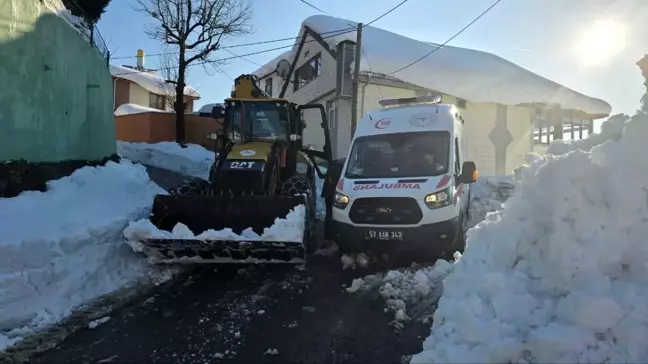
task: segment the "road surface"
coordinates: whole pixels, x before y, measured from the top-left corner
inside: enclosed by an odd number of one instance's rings
[[[329,257],[311,256],[306,270],[300,270],[290,267],[259,267],[226,266],[198,268],[183,278],[162,286],[128,306],[111,313],[108,321],[92,329],[82,329],[74,333],[57,347],[31,358],[30,363],[297,363],[399,363],[407,361],[405,356],[421,351],[422,342],[429,332],[429,325],[410,321],[398,335],[389,324],[394,314],[384,312],[385,303],[381,298],[371,295],[349,295],[342,286],[350,284],[353,278],[368,272],[343,271],[337,253]],[[163,170],[148,168],[152,178],[166,189],[182,181],[182,176]]]

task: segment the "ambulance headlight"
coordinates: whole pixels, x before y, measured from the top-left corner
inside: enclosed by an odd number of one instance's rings
[[[349,202],[349,198],[346,195],[336,192],[334,196],[334,198],[333,205],[338,208],[341,209],[345,209]]]
[[[452,201],[450,197],[451,193],[451,187],[446,189],[432,194],[427,195],[425,198],[425,203],[429,209],[435,209],[447,206],[452,204]]]

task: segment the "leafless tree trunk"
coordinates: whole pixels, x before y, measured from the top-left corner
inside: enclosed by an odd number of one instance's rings
[[[182,144],[185,140],[185,124],[184,99],[188,67],[195,64],[210,65],[217,67],[224,63],[212,58],[213,53],[219,49],[223,40],[233,37],[250,33],[252,29],[250,25],[251,15],[251,5],[250,0],[137,0],[138,10],[148,15],[155,20],[153,25],[147,26],[146,31],[149,36],[162,42],[169,48],[174,49],[175,76],[166,82],[175,83],[174,101],[173,105],[176,115],[176,141]]]

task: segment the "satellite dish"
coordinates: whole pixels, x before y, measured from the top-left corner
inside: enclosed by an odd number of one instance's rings
[[[310,64],[306,65],[305,65],[300,68],[300,76],[302,79],[309,80],[313,79],[315,75],[315,71],[314,67]]]
[[[290,64],[287,60],[283,59],[277,63],[276,71],[278,75],[281,79],[285,80],[289,79]]]

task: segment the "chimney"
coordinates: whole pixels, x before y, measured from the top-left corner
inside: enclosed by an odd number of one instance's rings
[[[140,70],[144,70],[145,58],[145,53],[142,49],[138,49],[136,59],[137,57],[137,69]]]

